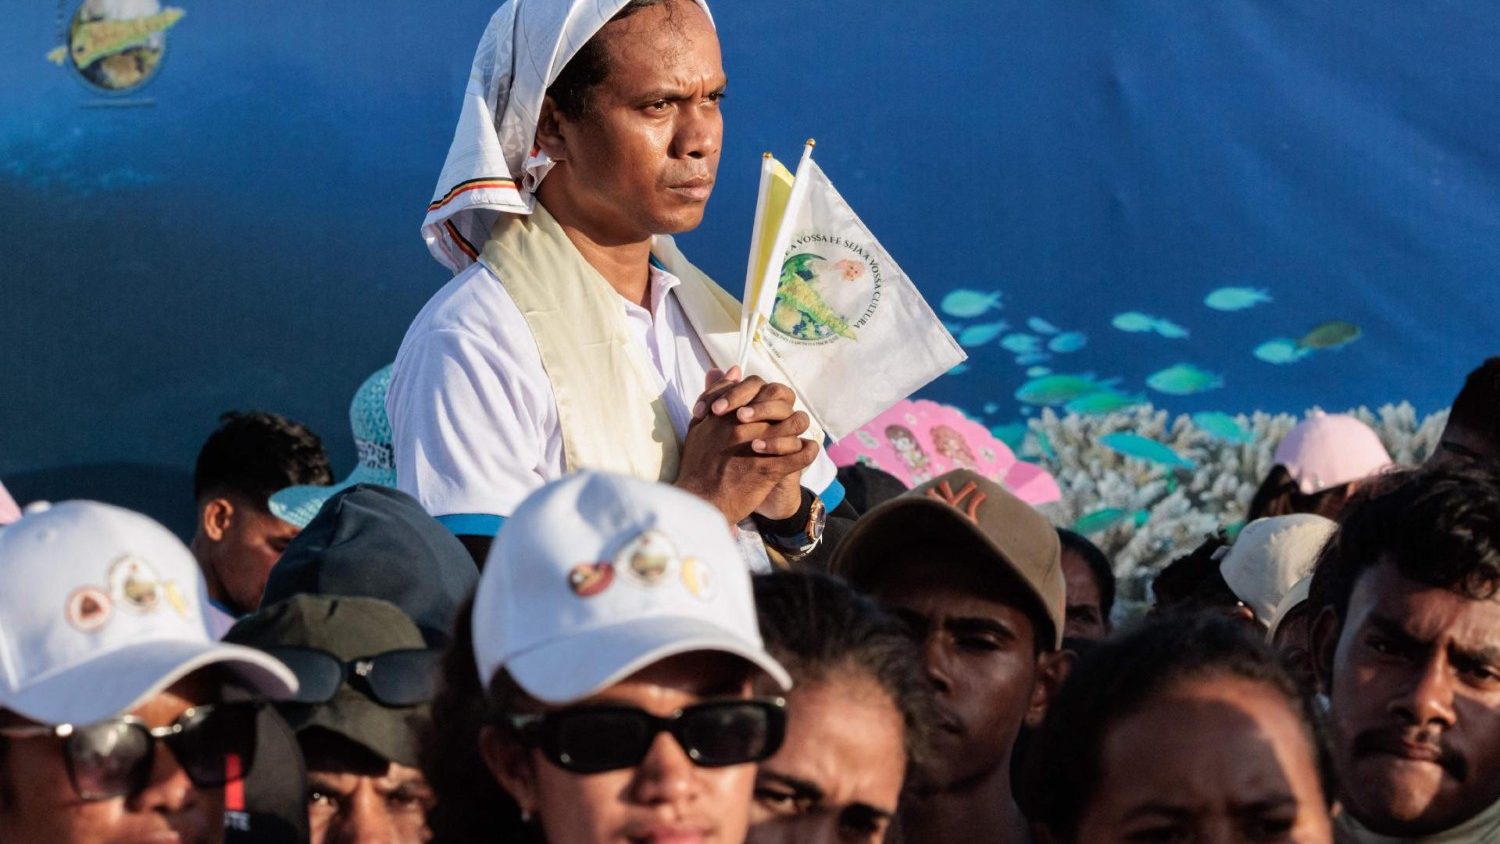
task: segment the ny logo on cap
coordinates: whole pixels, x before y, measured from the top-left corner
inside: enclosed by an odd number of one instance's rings
[[[948,481],[943,481],[927,491],[926,496],[950,505],[964,514],[971,522],[978,523],[977,511],[980,506],[987,498],[987,494],[979,490],[976,483],[971,481],[966,484],[955,494]]]

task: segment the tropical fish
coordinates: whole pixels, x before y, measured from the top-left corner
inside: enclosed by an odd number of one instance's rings
[[[816,273],[811,269],[812,263],[824,261],[823,257],[808,253],[800,253],[790,257],[784,262],[770,322],[779,331],[799,339],[814,340],[834,335],[853,340],[857,339],[855,333],[844,318],[827,305],[815,286]]]
[[[1153,329],[1158,335],[1168,339],[1185,339],[1190,336],[1190,332],[1186,329],[1168,320],[1160,319],[1154,323]]]
[[[1196,468],[1195,462],[1181,455],[1165,444],[1136,434],[1117,432],[1099,438],[1098,443],[1125,456],[1165,466],[1191,470]]]
[[[132,19],[91,21],[77,25],[69,38],[70,51],[74,65],[83,70],[98,60],[147,43],[153,35],[165,31],[175,25],[186,13],[180,8],[170,7],[156,14]]]
[[[1027,320],[1027,325],[1031,330],[1040,334],[1055,334],[1059,332],[1059,329],[1047,321],[1039,317],[1033,317]]]
[[[1300,347],[1296,341],[1288,338],[1274,338],[1258,345],[1253,352],[1254,356],[1263,361],[1274,364],[1286,364],[1298,361],[1312,354],[1312,350]]]
[[[989,402],[983,405],[983,412],[986,414],[991,414],[996,413],[999,409],[999,405],[994,402]]]
[[[1071,331],[1053,337],[1048,343],[1048,347],[1052,352],[1061,353],[1072,353],[1080,350],[1087,345],[1087,336],[1081,332]]]
[[[1087,514],[1079,518],[1073,525],[1071,529],[1078,533],[1087,535],[1102,532],[1128,519],[1137,527],[1144,525],[1149,518],[1149,512],[1143,509],[1132,511],[1119,508],[1104,508]]]
[[[1051,369],[1044,366],[1032,366],[1025,371],[1028,378],[1037,378],[1051,374]]]
[[[990,426],[989,430],[996,438],[1003,442],[1015,452],[1021,451],[1029,429],[1025,422],[1015,422],[1011,424]]]
[[[1154,330],[1156,319],[1143,313],[1131,311],[1118,314],[1112,319],[1112,325],[1119,330],[1134,333],[1142,333]]]
[[[1155,373],[1147,378],[1147,383],[1152,389],[1165,394],[1182,396],[1189,395],[1224,386],[1222,376],[1203,370],[1192,364],[1181,363]]]
[[[1323,323],[1313,328],[1298,343],[1299,347],[1306,349],[1326,350],[1339,348],[1358,340],[1362,335],[1361,327],[1346,321],[1336,320]]]
[[[1000,309],[1002,294],[998,291],[987,293],[966,289],[959,289],[946,294],[941,301],[940,309],[949,315],[961,318],[972,318],[980,316],[992,309]]]
[[[1067,374],[1058,374],[1045,376],[1028,381],[1015,393],[1015,398],[1024,403],[1035,405],[1062,405],[1088,394],[1099,392],[1107,387],[1098,383],[1090,376]]]
[[[1038,447],[1042,454],[1047,458],[1053,461],[1057,461],[1057,454],[1048,436],[1044,433],[1039,431],[1035,435]]]
[[[1215,411],[1194,413],[1191,417],[1195,425],[1217,439],[1230,443],[1241,444],[1250,443],[1253,437],[1250,432],[1245,429],[1236,418],[1226,413]]]
[[[1051,354],[1038,351],[1019,355],[1015,359],[1015,363],[1020,366],[1029,366],[1047,361],[1051,359]]]
[[[1118,314],[1113,318],[1111,323],[1116,329],[1132,333],[1141,333],[1152,332],[1169,339],[1183,339],[1189,337],[1189,331],[1168,320],[1155,317],[1139,312],[1130,311]]]
[[[963,329],[959,334],[957,338],[960,345],[966,347],[980,346],[990,342],[1000,335],[1008,326],[1004,321],[992,323],[973,325]]]
[[[1142,396],[1130,396],[1111,389],[1106,389],[1081,396],[1066,403],[1065,410],[1070,413],[1090,415],[1101,415],[1144,403],[1146,399]]]
[[[1040,338],[1029,334],[1016,333],[1006,335],[1000,340],[1000,345],[1008,351],[1018,354],[1034,353],[1040,350]]]
[[[1242,287],[1225,287],[1214,290],[1205,298],[1204,303],[1210,308],[1221,311],[1237,311],[1251,308],[1260,303],[1273,301],[1267,290]]]

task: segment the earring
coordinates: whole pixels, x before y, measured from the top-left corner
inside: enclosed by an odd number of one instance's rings
[[[530,824],[532,821],[532,813],[530,809],[522,808],[521,811],[521,819],[523,823]]]

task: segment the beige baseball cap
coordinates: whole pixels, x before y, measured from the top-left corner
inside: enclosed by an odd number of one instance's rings
[[[831,568],[857,587],[869,582],[880,569],[898,562],[884,551],[897,543],[962,536],[975,541],[1027,587],[1052,629],[1046,632],[1054,648],[1061,648],[1065,621],[1065,582],[1062,570],[1060,543],[1055,529],[1048,519],[996,482],[976,472],[962,468],[943,475],[871,510],[862,517],[838,547]]]

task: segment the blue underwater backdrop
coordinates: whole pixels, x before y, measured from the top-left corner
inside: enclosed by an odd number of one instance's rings
[[[846,0],[763,0],[715,7],[730,78],[725,155],[705,225],[682,239],[689,255],[732,290],[742,282],[759,160],[766,149],[791,162],[805,137],[817,137],[819,163],[969,350],[970,361],[923,392],[1011,435],[1038,413],[1125,413],[1142,401],[1226,430],[1223,415],[1412,402],[1422,414],[1446,406],[1469,368],[1500,349],[1500,51],[1500,13],[1487,4],[1452,2],[1013,2],[895,3]],[[165,2],[185,13],[119,59],[114,92],[78,72],[63,54],[80,39],[77,1],[0,0],[0,331],[0,476],[19,498],[97,496],[144,508],[182,530],[191,510],[187,479],[197,447],[223,409],[264,407],[307,421],[326,439],[340,475],[354,465],[345,409],[358,383],[392,358],[409,319],[446,278],[417,233],[447,146],[475,44],[495,2]]]

